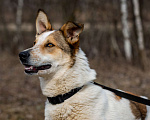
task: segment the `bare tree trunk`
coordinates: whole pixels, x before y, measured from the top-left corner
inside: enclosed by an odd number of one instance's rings
[[[20,41],[22,41],[21,29],[22,19],[22,12],[23,4],[23,0],[18,0],[17,12],[16,17],[16,25],[17,29],[16,34],[13,40],[13,51],[14,53],[18,52],[18,50],[22,49],[22,45],[19,44]]]
[[[139,57],[142,68],[145,70],[146,64],[146,57],[144,45],[144,41],[143,32],[142,23],[140,15],[139,1],[137,0],[133,0],[133,8],[134,6],[133,10],[134,8],[135,23],[137,35],[137,40],[139,52]]]
[[[131,43],[129,39],[129,28],[127,20],[128,15],[127,8],[127,0],[121,0],[121,6],[122,20],[122,26],[123,26],[122,30],[124,38],[124,47],[125,55],[126,59],[130,62],[132,58],[131,45]]]
[[[110,29],[110,55],[112,58],[116,56],[118,57],[122,57],[121,52],[119,46],[117,42],[117,35],[118,29],[117,31],[118,27],[117,29],[118,22],[118,18],[120,17],[118,12],[119,12],[117,8],[116,9],[116,4],[117,6],[120,5],[120,2],[112,1],[113,3],[112,2],[113,11],[111,12],[117,13],[112,15],[112,19],[111,22],[108,15],[108,18],[110,25],[109,24],[110,28],[109,31]]]
[[[137,38],[139,47],[140,50],[144,50],[144,44],[143,35],[143,31],[142,24],[139,12],[139,4],[138,0],[133,0],[134,10],[134,14],[136,19],[135,20],[136,25],[137,29],[137,33],[138,39]]]
[[[1,22],[4,29],[3,30],[1,33],[1,34],[5,34],[1,36],[0,46],[0,50],[5,51],[3,50],[8,50],[6,51],[10,52],[10,49],[7,49],[9,48],[5,46],[9,44],[9,42],[10,36],[9,38],[10,34],[10,33],[7,27],[7,22],[6,22],[4,13],[5,11],[4,6],[5,8],[4,3],[4,1],[1,1],[0,8],[0,15],[1,13],[0,18],[0,22]]]
[[[111,51],[110,56],[113,57],[114,57],[115,54],[120,57],[121,57],[121,51],[120,50],[117,42],[115,33],[117,32],[116,28],[116,24],[114,23],[112,27],[111,29],[110,27],[110,32],[111,42],[111,46],[110,44]]]

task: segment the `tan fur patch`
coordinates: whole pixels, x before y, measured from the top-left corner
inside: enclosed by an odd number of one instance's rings
[[[115,94],[115,99],[118,101],[120,101],[122,98],[123,97],[117,96],[115,93],[114,96]]]
[[[67,42],[62,34],[62,32],[61,31],[57,31],[53,33],[52,32],[51,37],[52,39],[50,40],[54,41],[55,45],[56,43],[56,47],[57,47],[63,51],[63,52],[67,54],[71,57],[70,66],[71,68],[72,66],[73,65],[75,61],[74,62],[75,53],[74,56],[72,52],[76,50],[76,48],[71,48]],[[79,50],[79,45],[78,48]]]
[[[57,31],[51,34],[51,35],[56,42],[58,47],[64,51],[65,52],[69,54],[70,54],[71,50],[68,44],[60,31]]]
[[[142,104],[136,102],[130,101],[130,105],[132,112],[134,115],[136,119],[140,119],[141,118],[143,120],[145,120],[147,112],[146,106]]]
[[[136,119],[140,119],[141,117],[141,120],[145,120],[147,112],[146,105],[132,101],[130,101],[130,105],[132,112],[134,115]],[[128,92],[127,92],[128,93],[136,96],[138,96],[132,93]]]
[[[79,48],[79,36],[82,31],[83,31],[84,25],[79,23],[68,22],[62,26],[60,30],[62,31],[62,33],[64,36],[66,40],[69,44],[72,49],[72,50],[71,53],[72,51],[72,56],[76,56],[74,55],[78,52]]]

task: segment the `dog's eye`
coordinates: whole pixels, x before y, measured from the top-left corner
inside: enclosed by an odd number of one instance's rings
[[[45,45],[47,46],[45,47],[53,47],[55,45],[51,43],[49,43]]]
[[[34,45],[37,43],[34,41],[33,44]]]

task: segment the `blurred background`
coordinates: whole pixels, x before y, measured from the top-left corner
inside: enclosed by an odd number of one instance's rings
[[[62,25],[68,21],[73,21],[85,24],[84,30],[80,36],[80,46],[85,52],[89,60],[90,66],[97,71],[97,79],[96,81],[107,86],[114,88],[132,92],[136,94],[146,96],[150,98],[150,68],[149,70],[150,62],[150,12],[149,8],[150,4],[150,0],[0,0],[0,120],[44,120],[44,106],[46,97],[42,95],[38,78],[33,76],[28,76],[24,74],[24,67],[19,63],[18,53],[23,50],[32,46],[34,41],[36,32],[35,29],[35,21],[38,9],[40,8],[45,10],[48,15],[54,29],[59,29]]]

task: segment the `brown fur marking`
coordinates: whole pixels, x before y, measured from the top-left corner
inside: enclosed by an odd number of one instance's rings
[[[113,95],[115,95],[115,99],[118,101],[119,101],[123,98],[115,94]]]
[[[140,119],[141,117],[141,120],[145,120],[147,112],[147,110],[146,105],[132,101],[130,101],[130,105],[132,112],[134,115],[136,119]],[[128,92],[127,92],[128,93],[136,96],[138,96],[132,93]]]
[[[130,105],[132,112],[136,119],[140,119],[141,117],[141,120],[145,120],[147,112],[147,110],[146,105],[132,101],[130,101]],[[118,101],[120,101],[122,97],[118,96],[115,94],[113,95],[115,95],[115,99]],[[129,92],[125,92],[136,96],[138,96],[134,94]]]
[[[60,30],[60,32],[61,30],[66,40],[70,45],[70,48],[72,49],[71,53],[72,51],[72,56],[76,56],[74,55],[78,52],[79,48],[79,34],[83,31],[84,25],[82,24],[70,22],[68,22],[62,26]]]
[[[146,106],[142,104],[136,102],[130,101],[130,105],[132,112],[134,115],[136,119],[140,119],[141,118],[143,120],[145,120],[147,112]]]

